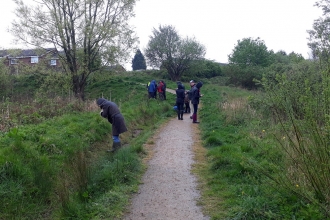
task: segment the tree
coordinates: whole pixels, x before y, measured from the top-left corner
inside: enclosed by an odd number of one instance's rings
[[[140,69],[146,70],[146,62],[144,57],[140,50],[138,49],[136,52],[136,53],[132,61],[132,69],[135,70],[142,70]]]
[[[329,68],[330,54],[330,1],[328,0],[322,0],[315,3],[315,6],[321,8],[323,12],[323,16],[318,19],[314,20],[313,27],[313,29],[307,31],[309,35],[309,41],[308,45],[310,48],[312,52],[312,58],[314,59],[318,59],[322,62],[320,63],[325,63],[327,67],[325,68]]]
[[[153,36],[151,36],[146,49],[145,52],[148,62],[152,66],[158,68],[165,68],[173,81],[179,80],[184,72],[189,69],[192,61],[200,60],[204,57],[206,49],[203,45],[198,42],[193,38],[181,38],[174,27],[170,25],[164,26],[159,25],[159,30],[153,29]]]
[[[300,54],[293,52],[292,52],[289,54],[288,54],[284,51],[281,50],[273,54],[273,64],[279,63],[289,65],[287,64],[294,63],[299,63],[305,60],[303,56]]]
[[[268,50],[264,42],[265,41],[260,40],[260,38],[253,39],[249,38],[245,38],[242,40],[238,40],[236,45],[232,53],[228,57],[231,64],[233,64],[238,65],[242,67],[251,66],[260,66],[264,67],[269,66],[272,62],[272,56],[273,52]]]
[[[29,45],[40,47],[46,47],[53,46],[59,51],[64,51],[61,57],[62,63],[67,73],[71,74],[72,88],[74,93],[77,98],[84,99],[84,91],[89,75],[100,68],[100,64],[111,64],[121,62],[127,59],[136,39],[133,35],[133,31],[127,22],[129,18],[133,16],[133,8],[136,0],[45,0],[35,1],[34,5],[25,5],[22,0],[14,0],[17,5],[15,13],[18,19],[12,23],[11,32],[21,41]]]
[[[222,72],[220,64],[214,61],[205,59],[204,60],[200,60],[192,62],[192,64],[188,71],[182,76],[195,79],[196,78],[210,78],[223,75],[222,74]]]

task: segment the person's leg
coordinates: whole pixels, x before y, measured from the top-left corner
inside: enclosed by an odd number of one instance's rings
[[[182,121],[183,119],[184,105],[184,103],[179,104],[181,105],[180,118]]]
[[[166,100],[166,89],[163,93],[164,97],[164,100]]]
[[[189,103],[190,111],[190,119],[192,119],[193,111],[194,108],[192,103],[190,99]]]
[[[193,116],[193,123],[199,123],[197,120],[197,114],[198,108],[198,104],[195,104],[193,105],[194,111],[192,118]]]
[[[177,108],[177,112],[178,120],[180,120],[180,112],[181,108],[180,103],[177,102],[176,104]]]
[[[119,135],[114,135],[112,136],[113,142],[112,150],[109,152],[114,152],[121,147],[121,143],[119,137]]]

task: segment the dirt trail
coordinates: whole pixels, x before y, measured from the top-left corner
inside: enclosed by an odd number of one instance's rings
[[[200,220],[209,218],[203,215],[200,207],[196,204],[200,192],[196,189],[197,185],[196,178],[191,172],[191,167],[193,163],[193,147],[194,131],[193,126],[198,126],[189,119],[189,114],[184,114],[184,120],[173,119],[159,131],[155,139],[155,145],[152,158],[148,161],[148,168],[142,179],[142,183],[137,194],[133,197],[131,206],[129,212],[124,218],[126,220],[164,220],[168,219],[183,220]]]

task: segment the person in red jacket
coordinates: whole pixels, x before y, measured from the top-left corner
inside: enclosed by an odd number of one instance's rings
[[[157,87],[157,91],[160,95],[161,92],[163,95],[164,98],[164,91],[165,93],[164,88],[164,83],[161,81],[160,80]]]

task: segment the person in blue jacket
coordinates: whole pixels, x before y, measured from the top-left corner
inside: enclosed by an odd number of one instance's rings
[[[148,88],[149,98],[156,98],[155,95],[157,94],[155,94],[157,90],[157,85],[155,80],[152,80],[149,85]]]

